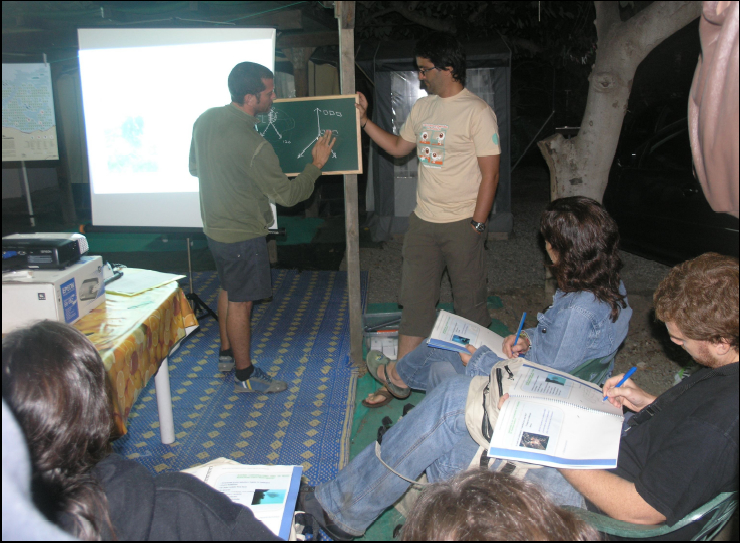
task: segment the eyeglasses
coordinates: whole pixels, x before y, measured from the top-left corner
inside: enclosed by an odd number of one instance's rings
[[[417,70],[420,75],[425,76],[427,72],[432,70],[439,69],[438,67],[434,66],[433,67],[427,68],[418,68]]]

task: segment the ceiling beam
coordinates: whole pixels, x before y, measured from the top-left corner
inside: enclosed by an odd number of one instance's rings
[[[338,35],[337,31],[328,31],[326,32],[285,34],[281,34],[277,40],[276,47],[280,49],[302,47],[319,47],[327,45],[333,45],[338,44]]]

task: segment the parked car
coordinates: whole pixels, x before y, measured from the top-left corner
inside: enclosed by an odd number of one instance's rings
[[[641,142],[623,133],[604,196],[604,205],[618,224],[623,250],[670,265],[674,265],[709,251],[738,256],[739,239],[739,220],[727,214],[717,213],[710,207],[694,174],[689,141],[687,118],[662,126],[657,123],[656,128],[645,140],[644,131],[640,131]]]

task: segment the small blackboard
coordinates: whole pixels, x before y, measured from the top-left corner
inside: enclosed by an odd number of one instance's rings
[[[338,95],[334,96],[308,97],[275,100],[270,112],[258,115],[257,129],[264,138],[271,143],[280,161],[281,168],[287,176],[299,175],[312,160],[311,151],[319,136],[327,130],[331,130],[336,139],[330,158],[322,170],[322,174],[351,174],[362,173],[359,112],[355,106],[358,100],[357,95]]]

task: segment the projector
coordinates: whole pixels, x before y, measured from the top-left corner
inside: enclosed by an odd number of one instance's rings
[[[87,252],[89,247],[84,235],[73,233],[53,233],[14,234],[2,238],[3,271],[21,268],[44,269],[64,269],[79,260],[81,256]]]

